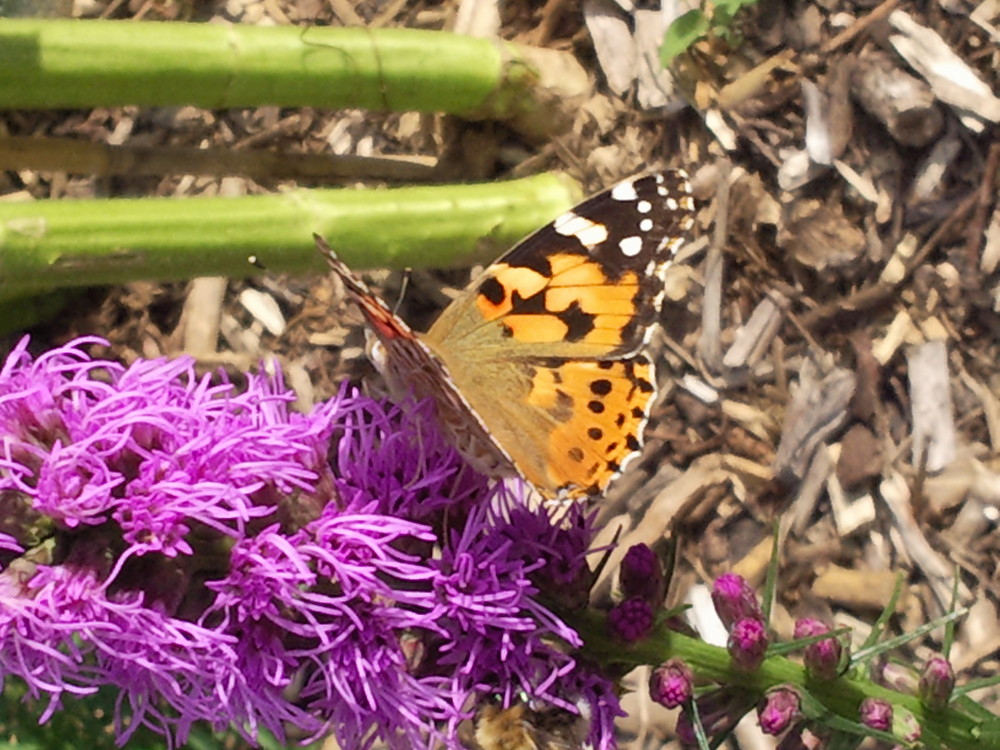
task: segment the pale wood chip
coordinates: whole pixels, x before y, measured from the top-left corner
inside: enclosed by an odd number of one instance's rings
[[[927,470],[932,473],[941,470],[956,457],[956,436],[949,373],[947,343],[943,340],[933,340],[911,347],[907,353],[908,377],[910,388],[913,433],[912,458],[914,465],[925,465]]]
[[[994,95],[990,86],[952,50],[945,40],[935,31],[918,23],[908,14],[901,10],[894,10],[889,17],[890,23],[898,33],[890,34],[889,41],[910,66],[928,81],[934,93],[939,99],[955,108],[963,124],[974,132],[983,132],[985,123],[1000,123],[1000,99]]]
[[[900,68],[889,54],[881,50],[869,50],[855,59],[851,79],[851,87],[853,95],[864,109],[884,126],[891,136],[899,143],[913,147],[923,147],[938,137],[944,125],[944,117],[928,84]]]
[[[802,187],[828,171],[828,167],[813,162],[805,150],[787,149],[781,152],[782,162],[778,170],[777,179],[779,187],[783,190],[791,192]]]
[[[893,253],[880,275],[879,281],[883,283],[893,285],[897,284],[905,278],[908,261],[912,258],[920,243],[919,239],[915,234],[907,233],[900,240],[893,249]]]
[[[1000,16],[1000,0],[983,0],[970,15],[969,18],[978,25],[992,37],[994,43],[1000,43],[1000,29],[992,22]]]
[[[788,519],[790,531],[797,536],[801,536],[809,526],[813,515],[826,487],[827,480],[833,471],[834,461],[828,446],[820,444],[814,452],[810,461],[798,486],[794,497],[785,515]]]
[[[894,525],[902,540],[902,546],[900,550],[905,552],[921,570],[927,578],[932,592],[941,611],[946,611],[951,605],[955,571],[953,565],[941,554],[933,549],[921,531],[913,515],[910,490],[904,477],[897,472],[893,472],[880,484],[879,493],[889,509],[893,519]],[[959,580],[958,595],[961,601],[968,601],[971,593],[964,583]]]
[[[672,74],[661,64],[659,51],[666,31],[674,17],[665,10],[638,9],[633,13],[634,27],[634,41],[637,51],[636,70],[638,86],[636,96],[638,105],[642,110],[665,109],[669,113],[678,112],[686,106],[686,101],[677,94]]]
[[[227,277],[203,277],[194,279],[190,285],[185,300],[178,328],[182,331],[182,350],[197,357],[216,352],[218,343],[220,322],[225,294],[228,284]]]
[[[246,288],[239,295],[238,299],[241,305],[270,333],[275,336],[279,336],[284,333],[286,326],[285,318],[276,300],[270,295],[253,288]]]
[[[806,360],[801,371],[798,386],[794,391],[785,416],[784,428],[774,461],[775,475],[788,480],[798,480],[804,477],[808,466],[817,447],[843,424],[847,415],[847,410],[855,385],[855,374],[843,368],[835,368],[825,375],[820,374],[810,360]]]
[[[990,438],[990,447],[995,455],[1000,455],[1000,398],[988,387],[971,376],[966,370],[962,369],[959,374],[963,384],[970,390],[979,401],[983,412]]]
[[[460,0],[453,30],[457,33],[483,38],[492,38],[498,34],[501,23],[499,7],[497,0]]]
[[[957,134],[949,132],[935,143],[927,157],[918,170],[910,191],[909,202],[914,205],[927,200],[936,192],[942,190],[943,179],[948,170],[953,166],[962,149],[962,143]]]
[[[838,479],[836,474],[831,474],[828,478],[826,485],[836,528],[842,537],[850,536],[859,530],[867,527],[876,519],[876,513],[874,500],[871,494],[866,492],[852,494],[846,491]],[[837,451],[831,451],[834,455]]]
[[[980,258],[980,268],[984,274],[991,275],[1000,264],[1000,203],[997,203],[984,234],[984,240]]]
[[[636,80],[638,61],[638,48],[634,39],[626,16],[618,4],[611,0],[584,0],[583,6],[584,20],[593,42],[599,66],[604,74],[610,90],[618,96],[625,94]]]
[[[784,315],[788,308],[788,299],[778,291],[772,290],[760,301],[745,324],[737,330],[732,344],[724,355],[722,362],[725,368],[746,368],[755,366],[767,353],[784,320]]]
[[[830,565],[818,574],[813,584],[812,593],[821,598],[830,600],[852,610],[881,611],[890,600],[896,584],[897,578],[896,572],[889,570],[872,570],[850,569],[834,565]],[[896,612],[901,611],[905,606],[908,595],[905,587],[896,603]]]

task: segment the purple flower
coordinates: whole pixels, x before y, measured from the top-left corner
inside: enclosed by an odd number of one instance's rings
[[[955,685],[955,673],[947,659],[938,653],[929,658],[922,672],[919,683],[919,694],[923,703],[930,708],[937,710],[945,708],[948,704]]]
[[[592,520],[578,504],[557,524],[544,509],[530,509],[517,485],[494,484],[470,470],[434,429],[428,403],[400,408],[363,397],[347,389],[306,416],[289,410],[294,399],[279,377],[249,376],[241,393],[221,375],[198,376],[190,359],[139,361],[130,366],[90,358],[82,347],[102,342],[86,338],[32,360],[22,340],[0,370],[0,508],[5,520],[0,546],[0,673],[21,676],[32,696],[50,695],[48,718],[63,694],[85,694],[105,685],[119,688],[119,740],[145,724],[183,743],[193,721],[235,727],[252,738],[263,727],[282,738],[288,726],[304,737],[334,732],[342,745],[364,749],[380,740],[392,747],[459,747],[458,727],[486,697],[520,698],[564,709],[589,720],[589,743],[598,748],[613,748],[613,719],[621,713],[612,682],[570,652],[582,644],[579,635],[541,601],[584,601],[592,578],[584,557],[593,535]]]
[[[800,716],[800,696],[796,690],[786,687],[780,687],[769,691],[758,709],[758,718],[761,729],[765,734],[776,736],[785,731]]]
[[[884,700],[869,697],[864,699],[861,703],[859,709],[859,715],[861,723],[871,728],[886,732],[890,731],[892,727],[893,711],[891,704]]]
[[[636,544],[629,548],[622,560],[620,568],[620,583],[624,598],[643,598],[655,607],[661,605],[664,597],[664,576],[660,560],[650,547],[644,544]]]
[[[750,618],[763,621],[763,615],[755,593],[745,579],[736,574],[729,573],[721,576],[716,580],[713,586],[712,597],[717,613],[727,630],[731,630],[735,623],[741,619]]]
[[[652,672],[649,687],[650,695],[653,700],[667,708],[675,708],[688,702],[693,694],[693,675],[690,669],[681,659],[673,658],[664,663]]]
[[[743,671],[753,671],[761,664],[765,656],[769,641],[766,630],[762,621],[754,618],[745,618],[736,622],[733,626],[728,640],[727,647],[734,664]]]
[[[804,662],[811,675],[820,680],[833,680],[839,673],[842,655],[842,645],[837,637],[833,636],[807,645],[804,650]],[[794,638],[801,639],[822,635],[830,632],[830,628],[822,622],[813,618],[802,618],[795,622],[794,631]]]

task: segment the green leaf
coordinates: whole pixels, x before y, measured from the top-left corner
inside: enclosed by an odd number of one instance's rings
[[[730,20],[734,17],[737,12],[744,7],[755,4],[758,0],[717,0],[713,17],[713,23],[717,25],[721,23],[721,18],[726,17]]]
[[[685,51],[693,44],[706,35],[710,27],[709,20],[702,11],[695,9],[683,14],[674,20],[666,31],[660,50],[660,59],[664,67],[669,66],[676,57]]]

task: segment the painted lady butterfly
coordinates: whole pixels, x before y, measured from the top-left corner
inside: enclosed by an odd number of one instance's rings
[[[684,172],[664,170],[623,182],[588,199],[522,241],[493,264],[442,312],[427,334],[417,335],[339,260],[319,236],[316,242],[381,343],[381,368],[393,395],[435,399],[440,426],[473,467],[495,476],[520,475],[547,498],[580,498],[601,493],[641,449],[645,424],[657,392],[654,366],[642,351],[658,318],[663,294],[663,274],[693,225],[695,205]]]

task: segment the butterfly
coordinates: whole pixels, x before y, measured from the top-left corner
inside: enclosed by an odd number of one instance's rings
[[[644,428],[658,391],[653,362],[643,352],[659,316],[665,272],[693,225],[695,206],[686,175],[680,170],[662,170],[620,183],[588,199],[523,240],[492,264],[445,308],[426,334],[416,334],[337,257],[324,240],[316,235],[317,245],[379,341],[373,356],[394,397],[432,398],[443,433],[475,469],[492,476],[522,476],[546,499],[575,499],[602,494],[642,447]]]

